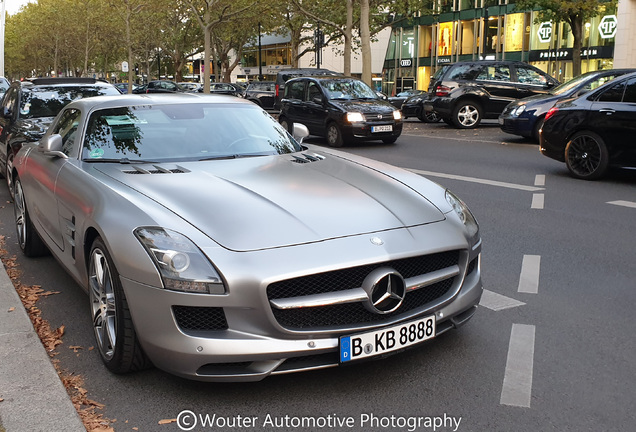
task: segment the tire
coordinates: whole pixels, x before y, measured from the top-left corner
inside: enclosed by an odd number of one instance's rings
[[[383,138],[382,141],[385,144],[393,144],[397,141],[398,137],[391,137],[389,138]]]
[[[290,123],[286,117],[280,117],[279,119],[279,123],[291,134],[293,135],[293,124]]]
[[[335,122],[331,122],[327,127],[327,131],[326,136],[329,146],[334,147],[342,147],[344,143],[341,131],[339,127]]]
[[[5,168],[5,177],[7,185],[11,198],[15,198],[14,190],[13,186],[12,171],[14,157],[14,153],[11,149],[7,149],[7,158]]]
[[[443,122],[450,126],[454,126],[454,124],[452,120],[448,118],[442,118]]]
[[[431,112],[422,112],[422,113],[418,115],[418,119],[423,122],[426,123],[436,123],[440,121],[441,119],[439,115],[434,111],[429,111]]]
[[[455,126],[462,129],[469,129],[476,128],[480,123],[482,119],[482,107],[477,103],[469,100],[467,101],[460,101],[453,111],[452,119]]]
[[[26,205],[23,188],[20,180],[16,179],[14,186],[15,196],[14,209],[14,213],[18,242],[21,249],[26,256],[31,257],[37,257],[46,255],[50,252],[35,230],[28,211]]]
[[[88,270],[88,288],[92,323],[99,353],[105,366],[114,373],[126,373],[148,368],[152,365],[139,344],[133,325],[127,302],[121,283],[119,275],[110,255],[102,239],[97,236],[91,247]]]
[[[537,142],[541,141],[540,140],[540,136],[539,132],[541,129],[544,123],[544,117],[542,117],[537,120],[533,129],[532,138]]]
[[[566,165],[572,176],[576,178],[588,180],[595,180],[604,176],[607,171],[609,163],[609,153],[606,145],[601,137],[597,133],[586,131],[580,131],[575,133],[566,145],[565,154],[565,159]]]

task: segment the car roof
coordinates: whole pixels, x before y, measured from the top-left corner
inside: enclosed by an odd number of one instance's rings
[[[231,96],[201,94],[197,93],[173,93],[167,94],[153,93],[147,94],[126,94],[111,96],[103,96],[79,99],[72,102],[67,107],[73,107],[86,110],[114,108],[130,106],[149,105],[193,104],[203,103],[210,104],[241,104],[251,106],[255,106],[253,103],[244,99]]]
[[[16,82],[25,87],[34,86],[38,86],[77,85],[97,84],[112,85],[105,81],[100,80],[92,78],[72,77],[60,77],[58,78],[39,78],[27,79],[23,81],[18,81]]]

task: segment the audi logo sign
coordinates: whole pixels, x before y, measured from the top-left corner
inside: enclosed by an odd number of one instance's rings
[[[412,65],[412,59],[402,59],[400,62],[401,67],[411,67]]]

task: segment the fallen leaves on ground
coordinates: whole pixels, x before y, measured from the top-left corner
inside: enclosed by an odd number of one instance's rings
[[[7,252],[4,248],[4,236],[0,236],[0,257],[9,276],[33,324],[34,328],[41,340],[58,374],[70,397],[72,402],[88,432],[114,432],[114,428],[110,427],[111,422],[100,413],[95,412],[96,409],[103,409],[104,405],[88,398],[82,377],[62,369],[59,364],[59,360],[53,358],[58,354],[54,349],[63,343],[62,338],[66,327],[63,325],[55,329],[51,328],[48,322],[42,318],[40,309],[36,307],[36,303],[40,298],[60,293],[56,291],[45,291],[38,285],[25,285],[20,282],[21,273],[18,267],[16,256],[9,257]],[[83,348],[79,346],[68,346],[76,352]],[[14,308],[9,309],[10,313]]]
[[[162,420],[161,420],[157,423],[160,425],[168,424],[177,422],[177,419],[164,419]]]

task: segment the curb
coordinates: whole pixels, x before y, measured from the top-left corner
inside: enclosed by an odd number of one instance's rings
[[[50,431],[87,432],[40,340],[16,291],[2,263],[0,263],[0,399],[0,432],[46,432]]]

